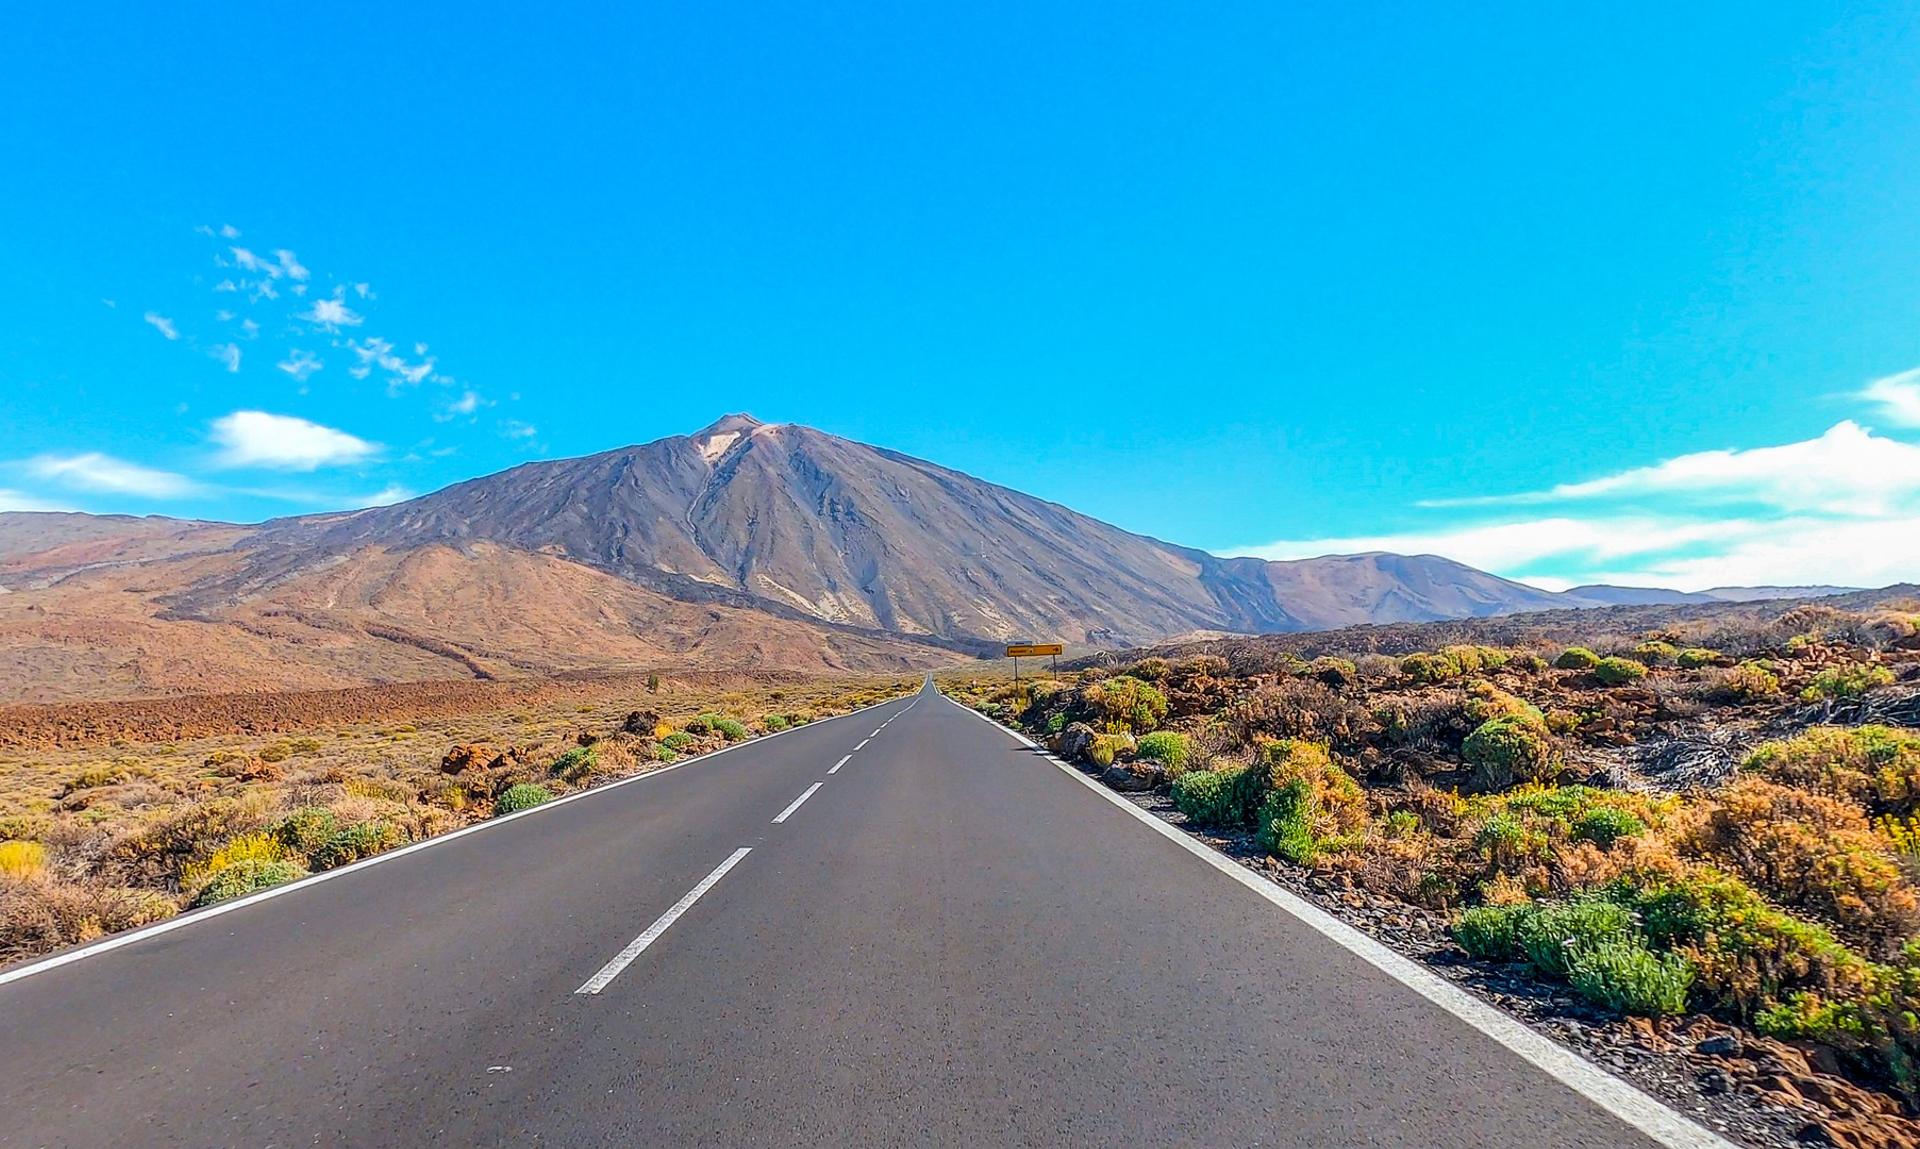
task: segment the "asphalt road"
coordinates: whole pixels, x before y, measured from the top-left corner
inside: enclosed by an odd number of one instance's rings
[[[0,1146],[820,1145],[1615,1146],[1654,1143],[1507,1048],[1221,873],[974,715],[931,693],[778,736],[0,986]]]

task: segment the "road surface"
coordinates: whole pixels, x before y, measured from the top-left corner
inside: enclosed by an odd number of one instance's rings
[[[822,1145],[1650,1146],[1649,1137],[1138,820],[1002,731],[930,691],[557,805],[0,986],[0,1146]]]

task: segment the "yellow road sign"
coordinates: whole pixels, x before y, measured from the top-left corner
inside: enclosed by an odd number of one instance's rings
[[[1006,658],[1057,656],[1063,652],[1063,646],[1059,644],[1009,644],[1006,648]]]

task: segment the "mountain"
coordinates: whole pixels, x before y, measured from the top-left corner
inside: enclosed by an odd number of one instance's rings
[[[1660,605],[1719,601],[1708,593],[1684,592],[1660,588],[1648,588],[1592,584],[1572,587],[1562,593],[1567,600],[1578,600],[1598,606],[1621,606]]]
[[[1361,554],[1281,562],[1221,557],[1140,535],[938,465],[808,428],[731,415],[698,432],[578,458],[530,463],[388,507],[240,525],[163,519],[36,513],[1,514],[0,698],[51,698],[324,686],[462,675],[489,677],[674,664],[829,671],[895,669],[961,659],[1022,637],[1118,647],[1196,631],[1254,633],[1475,617],[1587,604],[1430,555]]]

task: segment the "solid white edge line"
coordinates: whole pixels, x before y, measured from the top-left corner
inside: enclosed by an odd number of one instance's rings
[[[576,801],[597,796],[627,785],[662,776],[682,767],[704,763],[736,750],[758,745],[769,739],[816,728],[827,723],[900,701],[897,697],[867,707],[754,738],[580,792],[570,794],[529,809],[494,818],[375,855],[370,858],[197,911],[193,911],[1,972],[0,985],[6,984],[273,899],[358,871],[519,819],[534,816]]]
[[[1043,749],[1030,738],[942,694],[950,703],[1029,747],[1040,750],[1044,758],[1066,774],[1224,874],[1527,1061],[1621,1121],[1670,1149],[1739,1149],[1733,1143],[1704,1128],[1662,1102],[1376,940],[1138,806]]]
[[[596,995],[667,930],[680,917],[750,852],[752,847],[742,847],[734,852],[674,905],[662,914],[626,947],[574,992],[578,994]]]
[[[850,754],[843,757],[826,772],[830,775],[837,773],[839,769],[849,761],[852,755]]]
[[[773,819],[771,824],[781,824],[800,808],[802,804],[823,786],[825,782],[817,781],[810,786],[785,809]]]

